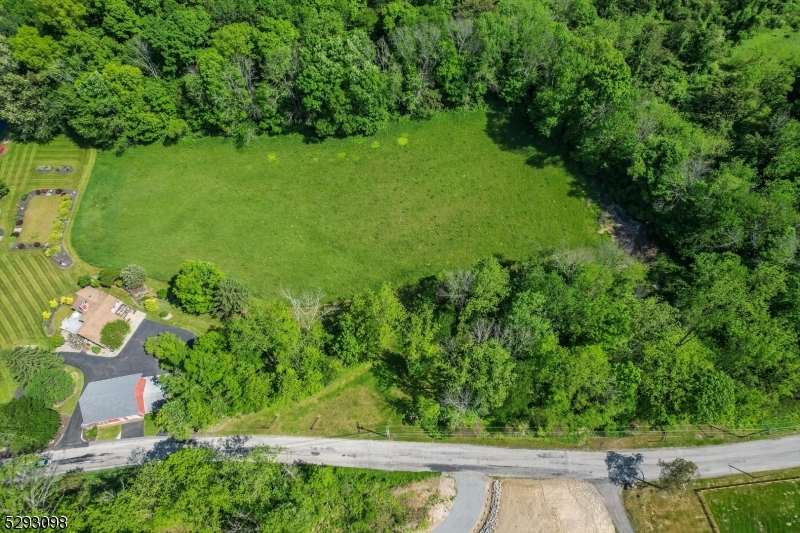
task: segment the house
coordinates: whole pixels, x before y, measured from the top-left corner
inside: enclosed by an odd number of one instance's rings
[[[105,325],[116,320],[125,319],[133,310],[114,297],[96,288],[86,287],[74,294],[72,307],[73,312],[69,317],[62,321],[61,328],[66,331],[80,336],[94,344],[101,345],[101,331]]]
[[[156,376],[144,377],[140,373],[89,383],[79,399],[79,404],[83,420],[81,427],[85,428],[97,425],[106,425],[125,422],[143,418],[145,414],[152,412],[155,405],[164,400],[164,394]]]

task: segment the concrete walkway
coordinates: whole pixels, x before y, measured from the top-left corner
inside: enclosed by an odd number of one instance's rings
[[[490,479],[486,476],[477,472],[465,471],[453,473],[453,477],[456,479],[457,489],[456,498],[451,512],[444,522],[435,529],[433,533],[468,533],[477,527],[481,517],[489,488]]]

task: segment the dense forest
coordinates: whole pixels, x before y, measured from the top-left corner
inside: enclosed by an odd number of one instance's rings
[[[166,335],[147,346],[173,374],[165,380],[172,398],[159,413],[158,423],[178,436],[231,414],[263,408],[265,399],[296,399],[320,389],[346,366],[369,360],[382,380],[406,393],[406,417],[432,433],[480,421],[501,427],[614,429],[636,422],[661,426],[689,422],[746,426],[776,420],[797,420],[800,389],[800,272],[797,261],[800,155],[800,65],[757,57],[732,58],[731,49],[765,27],[795,32],[800,24],[800,3],[774,0],[573,0],[388,2],[277,0],[0,0],[0,112],[15,139],[45,141],[60,131],[95,147],[123,150],[136,143],[175,142],[182,136],[221,135],[245,144],[256,135],[300,131],[311,137],[369,135],[396,118],[424,119],[441,110],[486,106],[524,115],[541,135],[557,141],[595,186],[643,223],[663,253],[645,267],[610,245],[588,250],[548,250],[513,265],[486,258],[469,270],[446,273],[399,291],[389,287],[359,294],[333,310],[313,298],[247,302],[211,264],[187,263],[172,288],[177,299],[189,312],[210,312],[217,297],[241,302],[222,313],[225,327],[202,336],[190,347]]]

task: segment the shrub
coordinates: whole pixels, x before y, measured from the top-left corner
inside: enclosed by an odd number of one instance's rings
[[[46,310],[41,313],[41,315],[43,320],[48,320],[51,318],[52,314],[50,311]]]
[[[48,303],[50,307],[54,309],[58,307],[59,305],[59,300],[53,299],[48,302]]]
[[[0,406],[0,445],[9,445],[13,453],[27,453],[34,452],[46,446],[55,434],[60,422],[59,415],[39,400],[29,397],[13,398],[9,403]]]
[[[52,246],[52,247],[47,249],[44,253],[46,257],[51,257],[61,252],[61,247],[57,245],[56,246]]]
[[[101,331],[101,342],[110,347],[115,349],[119,348],[122,344],[126,335],[131,331],[130,325],[124,320],[120,319],[109,323],[104,326]]]
[[[114,285],[121,288],[123,285],[123,284],[122,280],[119,280],[119,279],[115,281]]]
[[[60,219],[66,219],[69,217],[70,211],[69,209],[65,208],[60,208],[57,213],[57,217]]]
[[[24,388],[25,395],[39,400],[47,406],[62,402],[72,394],[75,385],[73,379],[62,369],[54,369],[41,372]]]
[[[98,279],[101,286],[106,287],[111,287],[120,275],[120,270],[112,268],[105,268],[107,269],[102,269],[99,273]]]
[[[98,279],[92,279],[90,283],[91,287],[96,288],[100,287],[100,283]]]
[[[65,208],[69,209],[72,207],[73,203],[71,197],[65,194],[61,196],[59,203],[59,207],[61,208]],[[60,190],[55,191],[60,194],[62,191]]]
[[[64,338],[60,333],[56,333],[49,338],[49,346],[52,351],[62,346],[67,342]]]
[[[37,241],[33,243],[34,248],[39,248],[41,245],[41,243]]]
[[[21,201],[26,201],[28,199],[29,195],[30,194],[26,193],[21,196]]]
[[[165,318],[169,315],[168,311],[164,310],[163,310],[159,313],[159,317],[164,318]]]
[[[48,244],[54,245],[58,245],[61,241],[63,237],[63,233],[59,231],[53,230],[48,237]]]
[[[59,220],[55,220],[52,226],[52,230],[55,231],[63,232],[66,227],[65,223]]]
[[[17,243],[16,248],[19,249],[24,249],[25,247],[24,243]]]
[[[96,426],[91,426],[93,427],[84,430],[83,434],[85,438],[93,438],[97,437],[98,431],[98,427]]]
[[[158,299],[164,300],[167,299],[168,294],[168,290],[164,288],[160,289],[158,289],[156,293]]]
[[[92,353],[96,355],[100,353],[101,352],[101,348],[100,347],[95,345],[96,346],[92,346],[91,349]]]
[[[18,219],[15,221],[15,225],[18,226],[22,226],[23,224],[23,219]]]
[[[0,199],[7,195],[8,194],[10,190],[8,186],[2,181],[0,181]]]
[[[62,296],[59,300],[61,304],[66,305],[72,305],[74,300],[74,298],[70,296]]]
[[[18,239],[18,237],[14,235],[12,235],[9,240],[11,244],[12,243],[16,243]]]
[[[49,350],[37,347],[20,346],[12,349],[8,349],[0,351],[0,357],[6,364],[10,372],[13,379],[24,387],[40,372],[51,369],[59,369],[63,367],[64,362],[64,358],[58,355],[54,354]]]
[[[154,312],[158,310],[159,306],[159,301],[156,299],[149,298],[144,301],[144,306],[147,312]]]
[[[120,275],[124,288],[131,290],[138,288],[144,285],[147,277],[146,272],[143,268],[137,265],[131,264],[121,270]]]
[[[80,276],[77,279],[77,284],[80,288],[84,288],[88,286],[92,283],[92,278],[88,275],[85,274]]]

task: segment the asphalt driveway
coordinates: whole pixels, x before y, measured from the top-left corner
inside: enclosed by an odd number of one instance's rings
[[[193,339],[195,335],[187,330],[150,321],[145,319],[116,357],[102,357],[90,355],[83,353],[60,353],[64,358],[66,363],[82,370],[84,374],[84,388],[91,382],[140,373],[144,376],[157,375],[163,373],[156,358],[144,352],[144,343],[147,338],[155,336],[163,332],[171,332],[186,341]],[[55,448],[66,448],[87,445],[80,439],[81,431],[80,426],[83,421],[79,405],[78,405],[62,438]],[[123,437],[129,432],[123,431]]]

